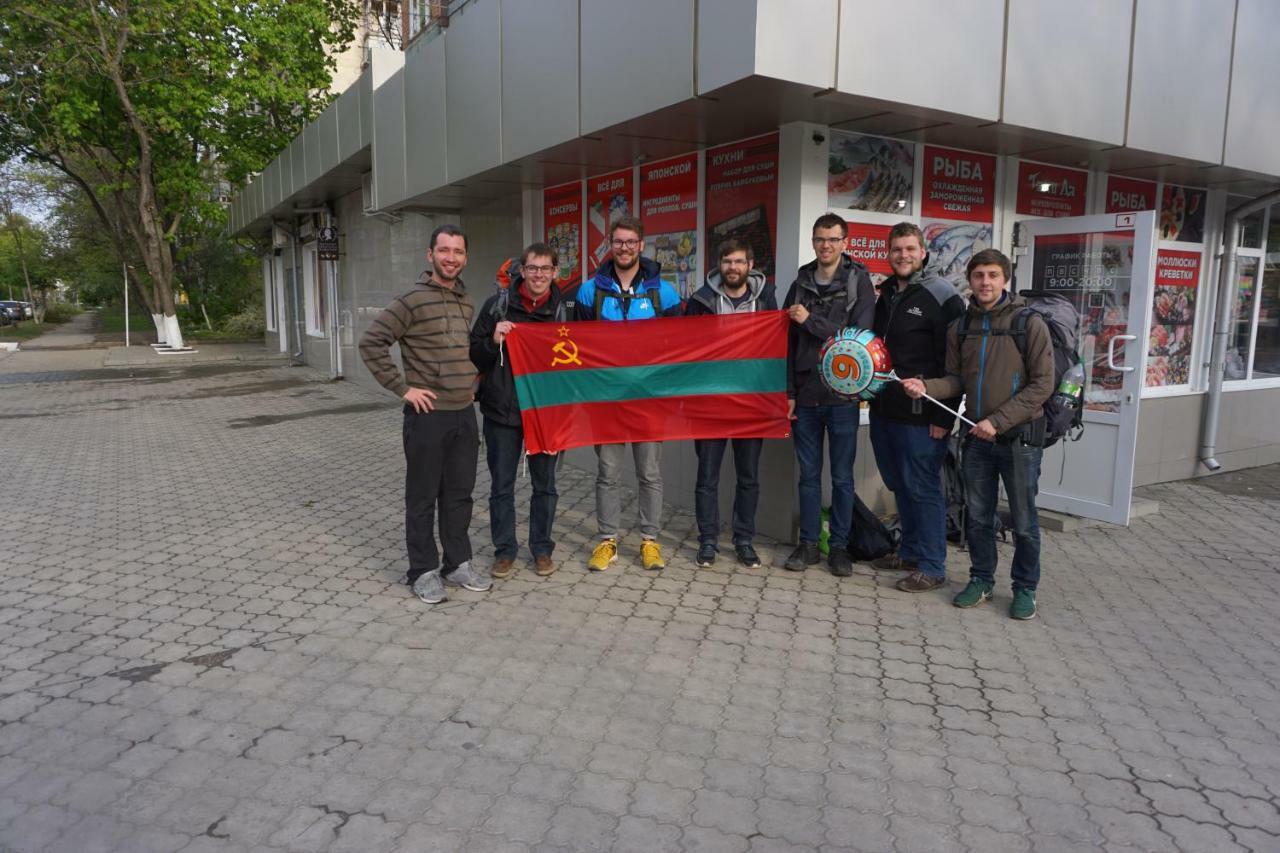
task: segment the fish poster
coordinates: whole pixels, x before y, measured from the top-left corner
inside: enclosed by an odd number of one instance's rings
[[[771,283],[774,279],[778,188],[778,133],[766,135],[709,149],[706,153],[706,245],[709,252],[709,264],[715,264],[720,243],[731,238],[741,239],[751,246],[754,257],[754,268],[760,270]]]
[[[924,146],[924,159],[921,215],[926,218],[992,224],[994,219],[996,172],[997,161],[995,156],[933,146]]]
[[[1112,175],[1108,175],[1104,203],[1104,213],[1123,213],[1156,210],[1156,192],[1157,186],[1155,182]]]
[[[587,274],[591,275],[610,256],[609,225],[620,217],[630,215],[632,210],[633,180],[633,170],[629,168],[587,179]]]
[[[913,215],[914,145],[883,138],[833,130],[830,135],[828,179],[828,207],[835,209],[849,209]]]
[[[921,225],[931,263],[936,263],[940,268],[940,275],[952,281],[962,294],[967,294],[969,289],[966,277],[966,266],[974,253],[991,247],[993,242],[993,227],[989,224],[932,220],[923,220]]]
[[[582,227],[582,181],[577,181],[545,189],[543,195],[546,242],[557,252],[559,261],[558,284],[563,291],[577,287],[582,279],[581,245]]]
[[[697,222],[698,218],[698,157],[695,152],[677,157],[642,165],[640,169],[640,217],[645,230],[645,255],[661,263],[661,278],[676,287],[682,299],[686,299],[699,285],[698,246]]]

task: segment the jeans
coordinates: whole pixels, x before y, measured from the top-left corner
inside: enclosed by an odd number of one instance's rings
[[[910,424],[871,414],[870,438],[881,477],[887,488],[893,492],[898,508],[902,535],[899,556],[918,565],[920,572],[930,577],[941,578],[945,576],[946,543],[946,504],[941,475],[942,466],[946,456],[947,440],[930,438],[928,425]]]
[[[489,503],[491,535],[497,559],[515,559],[519,549],[516,530],[515,489],[517,473],[523,448],[523,431],[521,426],[508,426],[486,417],[482,422],[487,451],[487,461],[491,479]],[[534,558],[551,555],[555,547],[551,537],[558,496],[555,481],[557,455],[534,454],[526,457],[533,490],[529,510],[529,548]]]
[[[1035,503],[1043,449],[1025,445],[1019,440],[1008,445],[971,438],[965,442],[962,460],[962,468],[966,489],[968,512],[967,534],[972,565],[971,578],[993,583],[997,559],[994,523],[999,481],[1003,481],[1011,512],[1015,546],[1011,572],[1013,589],[1036,590],[1040,575],[1040,534]]]
[[[474,408],[469,405],[463,410],[420,413],[405,405],[402,431],[406,463],[405,502],[406,506],[405,525],[409,564],[408,581],[411,585],[421,574],[441,568],[434,531],[438,506],[440,543],[443,549],[444,575],[472,557],[468,528],[471,521],[479,439]]]
[[[732,524],[733,542],[751,544],[755,533],[755,519],[759,496],[759,465],[764,439],[736,438],[732,440],[736,481]],[[694,441],[698,464],[695,492],[695,508],[700,544],[717,542],[720,534],[719,483],[721,466],[729,439],[706,439]]]
[[[662,506],[663,484],[660,466],[662,446],[660,442],[636,442],[638,443],[597,445],[595,449],[598,457],[598,471],[596,485],[596,500],[598,531],[601,538],[616,538],[621,515],[621,499],[620,495],[622,467],[628,445],[631,449],[639,486],[639,525],[643,539],[657,539]]]
[[[796,407],[796,419],[793,424],[793,439],[800,472],[799,483],[800,537],[801,542],[818,543],[820,536],[824,434],[829,437],[832,496],[829,523],[829,545],[831,549],[846,547],[851,523],[854,495],[853,465],[855,460],[860,413],[857,404]]]

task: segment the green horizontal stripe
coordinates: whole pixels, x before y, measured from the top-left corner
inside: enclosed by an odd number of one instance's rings
[[[573,403],[604,402],[667,397],[714,394],[778,393],[786,390],[785,359],[775,358],[668,364],[539,372],[515,377],[518,399],[523,410]]]

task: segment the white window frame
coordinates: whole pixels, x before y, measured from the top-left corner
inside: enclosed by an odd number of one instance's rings
[[[1258,259],[1258,270],[1250,316],[1250,327],[1246,365],[1246,376],[1242,379],[1224,379],[1223,388],[1224,392],[1280,388],[1280,377],[1254,378],[1256,347],[1261,300],[1266,280],[1266,259],[1268,251],[1268,236],[1272,213],[1277,206],[1273,205],[1264,212],[1261,227],[1261,239],[1259,249],[1237,247],[1237,273],[1239,266],[1239,259],[1245,257]],[[1233,276],[1233,280],[1230,284],[1234,291],[1238,283],[1238,276]],[[1280,247],[1275,247],[1276,251],[1280,253]]]
[[[318,252],[314,242],[303,244],[301,254],[302,258],[303,288],[306,333],[311,337],[326,338],[327,323],[323,313],[324,305],[320,291],[321,283],[319,272]]]

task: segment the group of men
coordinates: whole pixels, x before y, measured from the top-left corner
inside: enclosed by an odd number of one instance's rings
[[[848,546],[854,509],[854,470],[861,405],[833,394],[821,377],[821,348],[842,327],[871,328],[884,339],[901,383],[888,386],[870,405],[870,439],[883,481],[895,496],[901,521],[901,548],[873,564],[879,569],[907,571],[896,587],[905,592],[927,592],[945,584],[946,510],[941,474],[955,418],[925,396],[956,408],[963,393],[972,427],[964,439],[963,470],[968,492],[967,533],[972,564],[969,583],[952,601],[963,608],[991,599],[996,564],[995,521],[998,482],[1004,480],[1015,536],[1011,617],[1027,620],[1035,615],[1040,552],[1035,497],[1041,456],[1036,427],[1054,384],[1052,345],[1044,323],[1032,319],[1019,341],[1010,333],[1023,303],[1008,291],[1010,261],[994,249],[977,252],[968,264],[969,305],[931,262],[919,227],[901,222],[889,233],[889,260],[894,273],[875,290],[866,268],[844,253],[848,226],[839,215],[824,214],[812,226],[813,260],[800,268],[781,305],[788,316],[787,396],[799,476],[799,540],[783,567],[798,572],[821,562],[823,446],[830,464],[828,566],[835,576],[853,574]],[[454,225],[435,229],[426,255],[431,268],[375,319],[360,341],[361,355],[378,382],[403,399],[408,584],[425,603],[445,601],[448,585],[481,591],[513,573],[518,553],[514,491],[524,445],[520,409],[504,341],[516,324],[575,321],[638,322],[664,317],[778,310],[776,288],[755,268],[751,245],[732,238],[718,246],[716,267],[686,304],[646,255],[642,223],[623,216],[610,224],[610,256],[570,299],[556,284],[557,252],[543,242],[527,246],[508,286],[474,310],[459,276],[467,260],[467,236]],[[639,487],[640,560],[646,570],[665,567],[659,538],[662,503],[661,442],[597,445],[596,514],[598,537],[586,567],[603,572],[618,558],[622,468],[629,449]],[[735,559],[746,568],[762,565],[753,545],[763,439],[698,439],[695,507],[699,536],[696,565],[708,568],[717,561],[721,528],[718,496],[721,465],[732,442],[736,482],[731,527]],[[555,573],[556,454],[527,455],[531,487],[528,542],[536,575]],[[479,401],[491,485],[489,503],[494,562],[488,572],[475,568],[468,532],[480,442],[472,401]],[[399,342],[403,376],[389,352]]]

